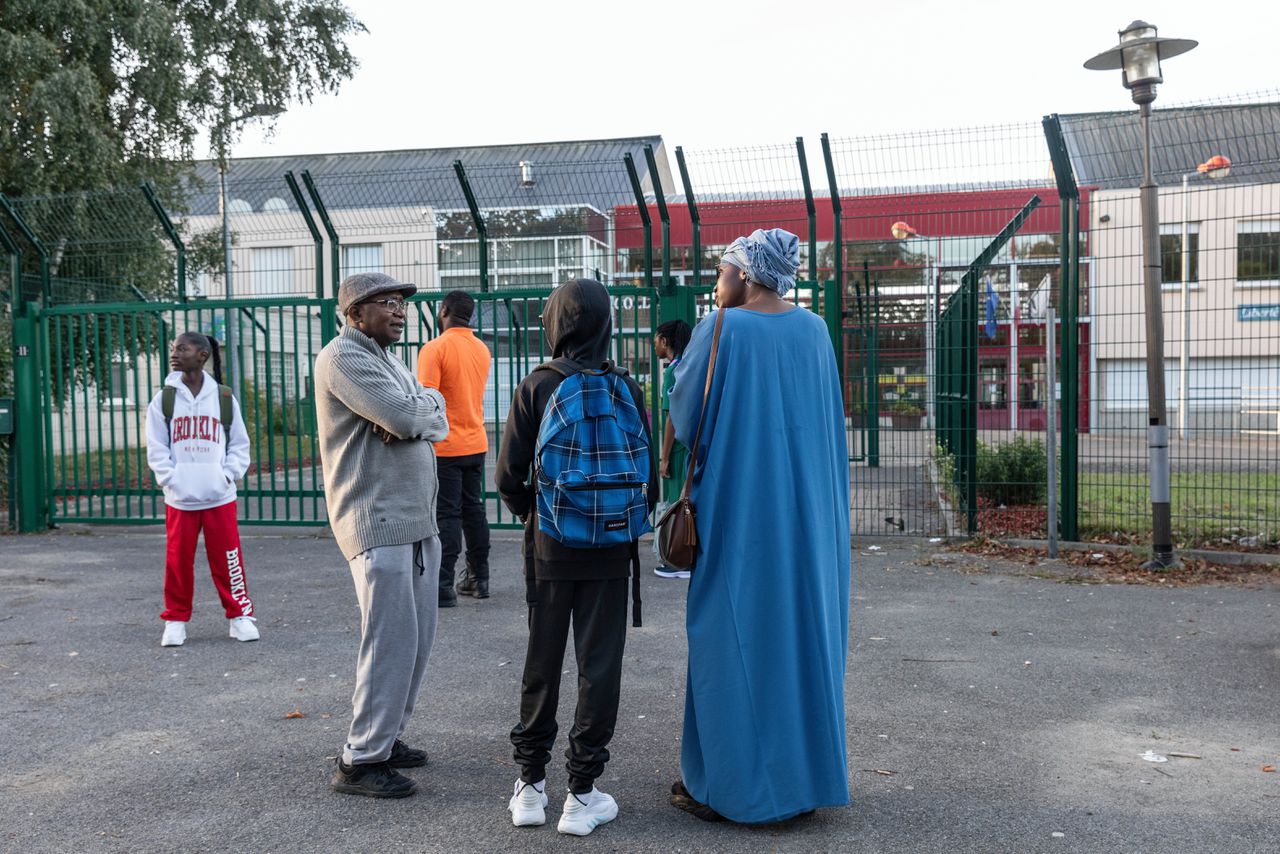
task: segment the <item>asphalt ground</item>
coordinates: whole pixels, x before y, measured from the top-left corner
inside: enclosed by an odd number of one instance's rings
[[[0,540],[0,845],[4,851],[336,851],[548,851],[1259,852],[1280,850],[1280,774],[1261,770],[1280,761],[1280,585],[1178,587],[1080,584],[1077,569],[1051,562],[1033,568],[1001,558],[949,552],[923,542],[856,542],[847,702],[851,805],[765,828],[704,823],[669,806],[666,792],[677,777],[686,649],[682,629],[686,582],[645,577],[645,627],[629,631],[619,725],[601,787],[618,798],[620,816],[585,839],[562,837],[555,830],[565,783],[563,766],[550,767],[548,826],[513,829],[505,807],[516,773],[506,735],[515,720],[526,632],[517,541],[503,536],[493,544],[493,598],[443,612],[432,664],[407,741],[430,751],[429,767],[409,770],[421,789],[405,801],[381,801],[335,794],[326,785],[349,719],[358,619],[349,574],[332,539],[311,534],[247,533],[243,549],[263,640],[246,645],[231,640],[201,557],[197,561],[196,609],[184,648],[159,647],[163,534],[157,529],[95,528]],[[571,715],[573,675],[569,659],[561,707],[561,752]],[[1152,764],[1139,756],[1147,751],[1198,755]]]

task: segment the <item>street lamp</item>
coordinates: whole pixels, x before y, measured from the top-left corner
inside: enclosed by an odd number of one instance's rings
[[[1164,335],[1162,314],[1161,261],[1159,249],[1157,188],[1152,175],[1149,120],[1151,103],[1156,99],[1156,86],[1163,82],[1160,60],[1191,51],[1198,43],[1192,40],[1160,38],[1154,25],[1138,20],[1119,33],[1119,44],[1087,61],[1084,67],[1091,70],[1122,70],[1122,84],[1130,90],[1133,101],[1139,105],[1143,140],[1143,181],[1140,187],[1141,231],[1144,265],[1144,297],[1149,405],[1147,429],[1153,526],[1153,559],[1146,565],[1150,568],[1166,568],[1174,565],[1170,507],[1170,469],[1164,365]]]
[[[1189,307],[1189,269],[1190,265],[1189,238],[1188,188],[1190,173],[1184,173],[1182,177],[1182,209],[1181,260],[1181,308],[1183,325],[1180,360],[1179,405],[1179,427],[1181,438],[1186,439],[1188,426],[1187,411],[1187,387],[1190,350],[1191,322]],[[1216,180],[1226,177],[1230,173],[1231,161],[1223,155],[1215,155],[1197,166],[1197,172]]]
[[[252,119],[274,116],[284,112],[284,107],[274,104],[260,103],[251,106],[246,112],[234,118],[226,117],[211,129],[211,138],[217,153],[219,176],[219,206],[222,223],[222,238],[224,261],[224,288],[225,298],[228,302],[233,298],[232,259],[226,179],[230,130],[236,125]],[[228,383],[236,397],[241,396],[237,375],[237,353],[236,344],[233,340],[233,309],[228,305],[224,310],[226,366]]]

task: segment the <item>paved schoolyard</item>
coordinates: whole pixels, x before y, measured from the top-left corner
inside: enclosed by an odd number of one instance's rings
[[[768,828],[707,825],[668,806],[665,791],[677,774],[683,684],[683,582],[645,578],[645,627],[629,631],[619,729],[601,787],[618,797],[620,818],[583,840],[560,837],[554,829],[565,780],[561,766],[551,769],[549,827],[515,830],[504,809],[515,774],[506,737],[515,715],[525,628],[517,542],[505,537],[494,543],[494,598],[444,612],[433,664],[409,739],[432,754],[415,798],[390,802],[335,795],[325,784],[349,717],[357,618],[348,575],[332,540],[312,534],[253,532],[244,550],[264,639],[252,645],[230,641],[208,577],[198,575],[196,612],[185,648],[159,648],[160,529],[96,529],[0,539],[0,849],[7,851],[798,851],[1017,852],[1115,851],[1259,852],[1280,846],[1280,774],[1260,770],[1280,760],[1280,586],[1178,588],[1066,583],[1056,563],[1037,568],[910,543],[856,544],[847,704],[852,805]],[[1139,758],[1147,750],[1196,754],[1155,765]],[[562,734],[573,697],[569,690],[562,701]]]

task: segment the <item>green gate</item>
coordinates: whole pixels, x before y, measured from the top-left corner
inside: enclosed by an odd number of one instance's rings
[[[290,298],[263,300],[98,304],[52,307],[39,313],[43,381],[46,495],[49,522],[149,524],[164,522],[164,502],[146,462],[145,409],[164,382],[170,342],[188,329],[224,338],[229,327],[236,347],[235,375],[223,378],[237,390],[251,442],[251,464],[239,493],[241,521],[252,525],[324,525],[326,517],[313,399],[312,367],[320,349],[339,329],[334,299]],[[490,473],[513,392],[522,378],[549,355],[539,319],[550,289],[473,293],[477,303],[477,332],[494,355],[485,404],[491,442]],[[655,288],[614,287],[615,326],[611,356],[634,375],[645,390],[652,422],[658,424],[660,372],[651,342],[659,307]],[[391,349],[415,374],[418,348],[437,333],[436,312],[443,293],[434,292],[413,297],[404,339]],[[491,489],[486,494],[491,524],[505,529],[519,526]]]

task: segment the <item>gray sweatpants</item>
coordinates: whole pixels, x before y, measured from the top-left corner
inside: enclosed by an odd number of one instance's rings
[[[388,759],[394,740],[401,737],[412,714],[431,651],[437,626],[438,578],[442,549],[437,536],[416,543],[374,548],[360,554],[349,562],[361,615],[361,633],[353,705],[353,718],[342,758],[347,765],[380,762]]]

